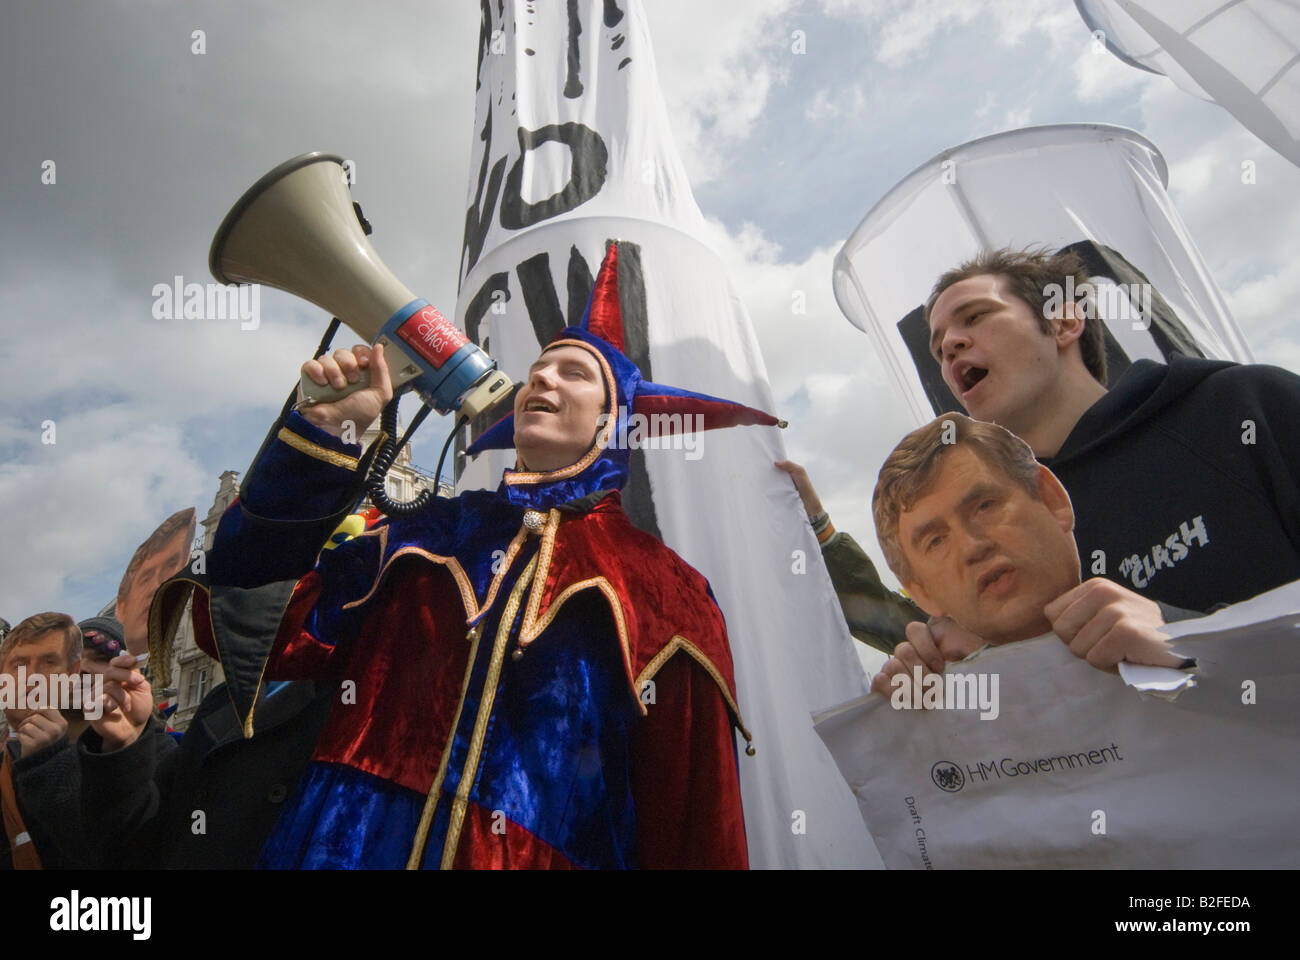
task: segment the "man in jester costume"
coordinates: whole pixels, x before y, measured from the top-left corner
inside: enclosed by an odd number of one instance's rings
[[[519,460],[495,491],[473,491],[379,523],[330,551],[320,549],[341,517],[353,509],[365,456],[336,435],[347,418],[360,428],[377,414],[391,391],[381,347],[339,351],[302,368],[319,383],[354,381],[361,367],[374,371],[370,388],[287,417],[251,467],[240,498],[222,517],[205,576],[185,575],[168,585],[152,613],[155,625],[170,621],[190,588],[199,645],[221,661],[247,737],[253,734],[258,686],[270,679],[329,679],[342,689],[310,764],[261,854],[264,867],[535,868],[746,867],[747,857],[733,726],[749,741],[738,711],[725,623],[704,578],[656,538],[635,528],[619,506],[630,454],[608,445],[629,413],[701,414],[703,428],[778,424],[772,416],[731,402],[649,382],[624,354],[616,243],[610,245],[581,325],[565,329],[544,349],[515,398],[514,412],[484,433],[469,451],[515,447]]]

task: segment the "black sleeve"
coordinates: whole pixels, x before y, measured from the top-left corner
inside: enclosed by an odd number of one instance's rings
[[[83,734],[77,751],[82,784],[81,815],[88,828],[87,845],[92,867],[121,869],[127,866],[158,866],[161,855],[151,829],[168,792],[168,771],[179,745],[156,717],[151,717],[145,729],[133,743],[117,751],[103,752],[103,741],[92,729]]]
[[[23,816],[43,865],[47,869],[86,867],[88,855],[84,832],[82,828],[81,793],[74,746],[64,737],[55,743],[30,756],[16,759],[13,767],[15,789]]]
[[[1256,467],[1271,496],[1279,523],[1300,552],[1300,444],[1296,439],[1300,434],[1300,376],[1281,368],[1265,364],[1244,364],[1230,369],[1224,389],[1217,395],[1226,409],[1241,408],[1240,421],[1233,417],[1233,426],[1244,430],[1247,419],[1253,423],[1255,432],[1254,443],[1246,447],[1256,459]]]
[[[1173,606],[1160,601],[1155,601],[1160,609],[1163,618],[1166,624],[1202,617],[1208,615],[1200,611],[1186,609]],[[1221,608],[1227,604],[1218,604],[1214,609]]]

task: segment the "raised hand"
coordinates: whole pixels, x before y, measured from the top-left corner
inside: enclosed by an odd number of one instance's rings
[[[823,512],[823,507],[809,478],[806,469],[801,465],[792,461],[775,461],[774,466],[790,475],[803,503],[807,516],[811,520]]]
[[[358,345],[349,350],[340,349],[316,359],[306,361],[301,368],[302,373],[321,386],[328,385],[340,389],[359,381],[361,371],[368,369],[372,372],[369,385],[337,401],[313,404],[300,404],[299,411],[309,422],[337,437],[343,434],[345,424],[351,422],[358,437],[368,428],[393,396],[392,384],[382,345],[373,347]]]
[[[125,653],[104,664],[83,660],[83,671],[103,674],[104,686],[102,710],[97,718],[86,716],[91,726],[102,738],[105,752],[120,749],[134,742],[143,730],[153,710],[153,700],[151,686],[141,673],[135,669],[135,656]]]
[[[894,676],[902,674],[914,683],[914,667],[920,667],[922,679],[926,674],[943,672],[945,663],[959,661],[984,646],[984,641],[949,618],[940,616],[926,623],[915,621],[906,625],[907,640],[897,646],[893,655],[872,680],[872,691],[890,696],[894,688]],[[913,703],[920,703],[920,690],[913,689]]]
[[[1157,666],[1180,667],[1184,661],[1170,651],[1168,639],[1158,630],[1165,622],[1156,603],[1108,579],[1093,578],[1068,591],[1045,606],[1044,612],[1056,633],[1069,647],[1071,652],[1099,669],[1115,672],[1120,661]]]
[[[28,757],[56,743],[67,732],[68,724],[57,709],[43,709],[32,712],[19,723],[15,729],[15,733],[19,741],[21,757]]]

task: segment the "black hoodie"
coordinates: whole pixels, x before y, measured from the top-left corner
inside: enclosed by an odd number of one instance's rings
[[[1117,384],[1082,416],[1055,457],[1041,460],[1058,476],[1070,494],[1076,517],[1075,530],[1084,577],[1103,575],[1158,601],[1202,611],[1220,603],[1234,603],[1300,577],[1300,377],[1273,366],[1174,357],[1168,366],[1145,360],[1134,363]]]

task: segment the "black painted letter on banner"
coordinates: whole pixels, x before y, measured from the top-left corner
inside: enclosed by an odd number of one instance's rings
[[[521,128],[517,131],[521,153],[507,175],[500,210],[500,223],[503,228],[515,230],[531,226],[572,210],[596,195],[602,187],[607,175],[608,149],[597,132],[579,123],[570,122],[562,124],[551,124],[534,131]],[[569,181],[561,191],[537,203],[527,203],[522,198],[523,164],[528,152],[551,140],[569,146],[571,156]]]
[[[550,271],[548,253],[542,252],[520,263],[516,268],[525,304],[540,348],[548,344],[566,326]]]
[[[492,119],[490,106],[485,124],[479,138],[484,141],[483,157],[480,167],[474,203],[468,209],[466,213],[463,247],[464,264],[462,277],[467,276],[476,264],[481,253],[492,217],[507,158],[502,156],[492,167],[490,177],[488,173]],[[485,198],[485,180],[487,185]]]

